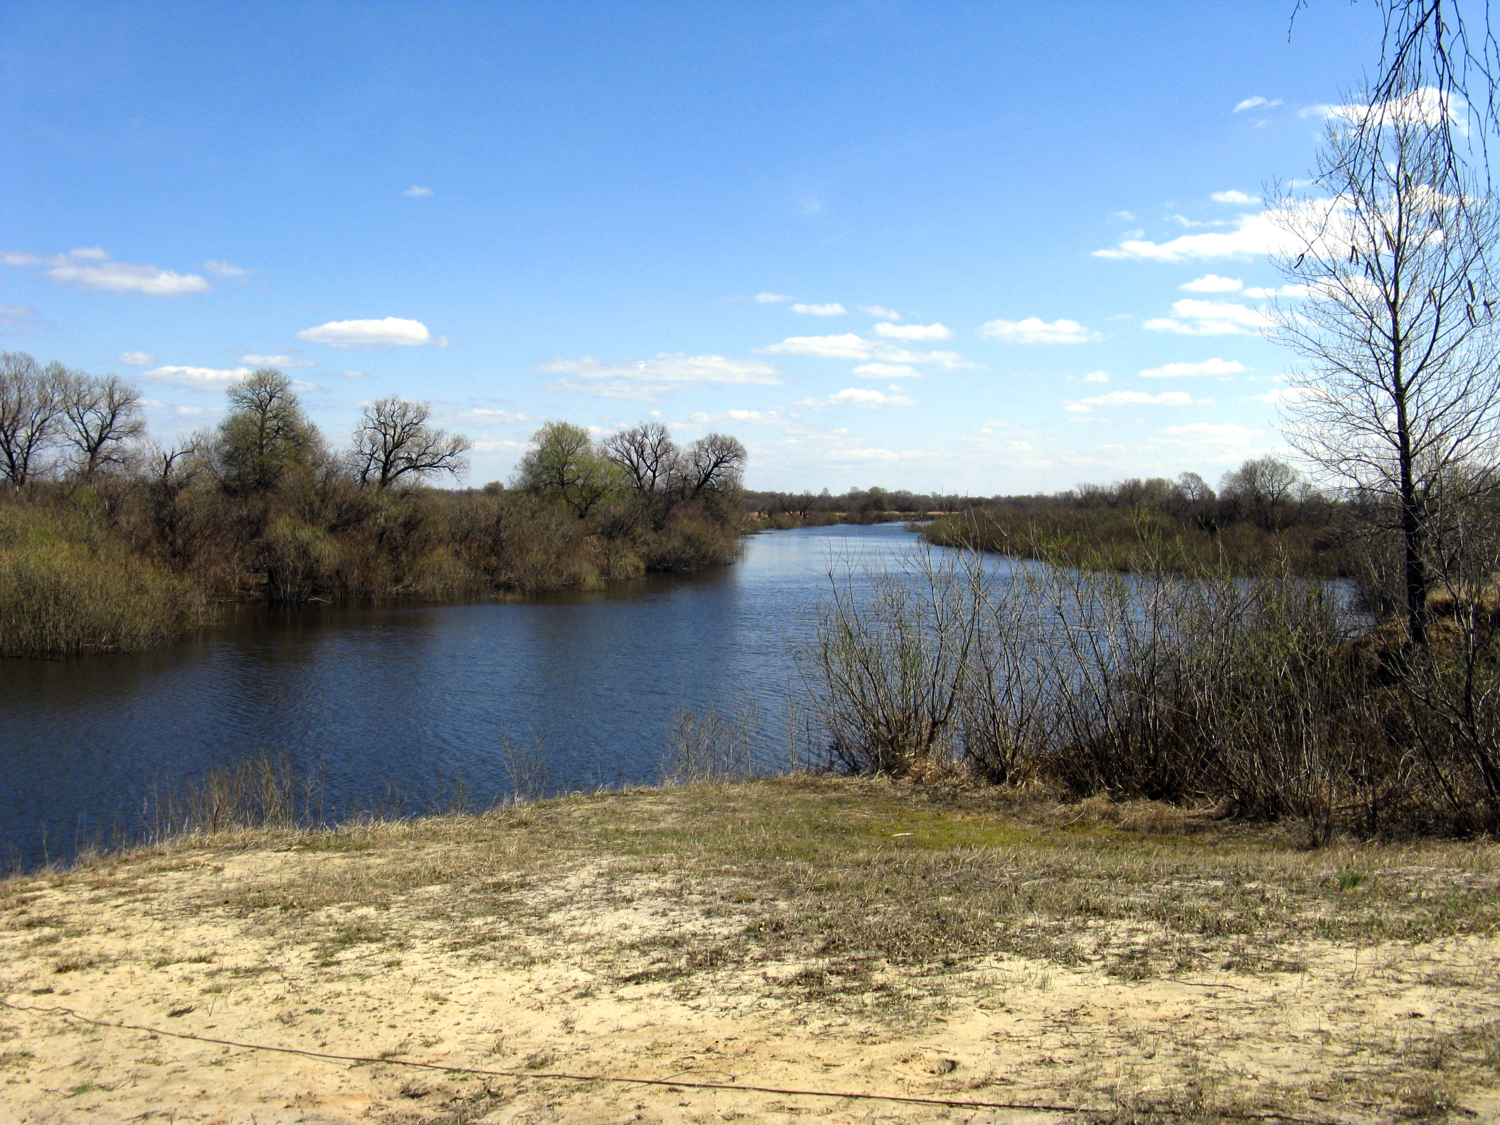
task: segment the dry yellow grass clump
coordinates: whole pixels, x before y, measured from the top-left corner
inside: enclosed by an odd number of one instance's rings
[[[1500,1119],[1500,849],[1491,843],[1341,844],[1308,852],[1286,837],[1156,805],[1068,804],[994,791],[918,790],[881,781],[802,777],[573,797],[481,815],[310,832],[264,831],[203,836],[0,883],[0,1119],[22,1121],[657,1121],[792,1120],[1147,1121]]]

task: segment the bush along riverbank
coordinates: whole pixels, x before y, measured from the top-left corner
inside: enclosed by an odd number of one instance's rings
[[[284,603],[366,596],[451,597],[497,591],[532,593],[733,562],[742,551],[740,491],[746,451],[736,439],[715,433],[681,449],[660,424],[648,423],[596,443],[581,427],[551,422],[538,430],[514,480],[469,490],[437,490],[431,482],[463,474],[468,440],[433,427],[425,405],[392,398],[370,404],[345,451],[332,450],[304,413],[289,380],[273,369],[258,370],[230,388],[225,421],[171,448],[146,443],[136,390],[117,380],[96,380],[7,353],[0,374],[1,408],[26,422],[0,429],[0,652],[10,656],[141,649],[182,634],[219,600],[262,599]]]
[[[1433,583],[1424,631],[1415,639],[1399,618],[1380,623],[1354,615],[1336,588],[1283,571],[1247,578],[1229,567],[1158,555],[1143,541],[1136,548],[1145,563],[1132,574],[1052,558],[997,567],[978,552],[915,559],[906,573],[843,577],[821,615],[812,669],[818,717],[835,761],[847,771],[926,779],[960,775],[1002,785],[1042,780],[1073,794],[1213,806],[1222,816],[1295,824],[1315,846],[1346,830],[1366,837],[1500,833],[1500,603],[1480,552]]]

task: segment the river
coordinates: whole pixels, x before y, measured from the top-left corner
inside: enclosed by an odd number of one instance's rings
[[[250,754],[285,755],[297,772],[318,780],[323,816],[333,820],[363,810],[410,813],[440,806],[462,792],[471,804],[485,806],[512,793],[506,743],[545,760],[550,789],[568,791],[656,780],[676,710],[754,711],[766,766],[787,750],[789,702],[804,697],[797,660],[813,636],[818,606],[829,589],[829,567],[882,567],[919,542],[899,525],[802,529],[754,536],[739,564],[687,575],[650,577],[597,592],[453,604],[384,603],[275,609],[235,606],[219,621],[166,650],[59,660],[0,659],[0,859],[14,869],[71,856],[80,845],[127,841],[153,822],[158,799]]]

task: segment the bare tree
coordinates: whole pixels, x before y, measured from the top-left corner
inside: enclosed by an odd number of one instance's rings
[[[373,483],[383,490],[405,477],[413,481],[445,473],[458,479],[468,468],[463,454],[473,446],[468,438],[429,425],[430,409],[428,404],[388,396],[368,405],[353,435],[354,445],[351,457],[355,474],[362,485]]]
[[[1221,481],[1220,494],[1223,499],[1238,501],[1261,527],[1268,531],[1278,531],[1288,525],[1289,503],[1296,498],[1301,477],[1292,466],[1272,455],[1246,461],[1237,469],[1226,473]]]
[[[1491,457],[1500,429],[1500,375],[1495,318],[1499,296],[1491,286],[1486,253],[1500,231],[1495,204],[1466,177],[1457,190],[1442,132],[1417,112],[1390,112],[1376,128],[1330,119],[1315,182],[1332,198],[1316,199],[1284,193],[1271,210],[1289,236],[1289,247],[1274,259],[1285,277],[1306,294],[1298,301],[1273,305],[1271,336],[1293,348],[1304,361],[1283,404],[1292,444],[1335,479],[1387,498],[1396,512],[1404,557],[1405,613],[1413,642],[1425,641],[1426,601],[1431,579],[1428,560],[1429,491],[1463,464]],[[1373,105],[1372,90],[1350,97],[1351,103]],[[1412,87],[1394,87],[1397,97]]]
[[[41,369],[32,357],[23,353],[2,353],[0,357],[0,476],[19,489],[38,471],[46,450],[53,444],[62,414],[67,375],[61,365],[54,363]]]
[[[744,446],[733,436],[711,433],[693,443],[686,453],[684,470],[684,489],[689,498],[732,492],[740,487],[747,456]]]
[[[78,450],[80,475],[84,481],[92,481],[102,467],[124,463],[128,445],[142,436],[146,430],[137,388],[116,376],[98,378],[82,373],[71,373],[62,389],[62,410],[66,425],[65,438]]]
[[[605,456],[625,471],[636,491],[647,494],[655,494],[666,490],[680,471],[681,452],[664,424],[657,422],[644,422],[630,429],[612,435],[603,442],[602,448]]]

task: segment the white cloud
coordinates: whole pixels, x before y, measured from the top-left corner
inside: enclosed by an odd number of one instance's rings
[[[844,315],[848,312],[843,305],[836,302],[820,304],[794,303],[791,307],[792,311],[802,314],[818,316],[831,316]]]
[[[1136,222],[1136,216],[1131,212],[1127,210],[1121,210],[1113,213],[1114,217],[1125,222]]]
[[[1088,412],[1097,407],[1128,405],[1149,405],[1182,406],[1193,404],[1193,399],[1187,393],[1172,391],[1153,395],[1137,391],[1118,391],[1087,398],[1064,404],[1065,409],[1072,412]]]
[[[792,300],[789,295],[778,294],[771,292],[764,292],[756,294],[755,301],[763,304],[772,303],[780,303]]]
[[[780,342],[756,350],[764,353],[861,360],[870,358],[874,344],[853,332],[840,335],[790,337]]]
[[[913,341],[944,340],[952,338],[954,332],[940,323],[925,326],[921,325],[908,325],[900,326],[887,323],[879,323],[874,326],[874,330],[877,335],[886,338]]]
[[[1223,191],[1211,192],[1210,197],[1213,201],[1225,204],[1252,205],[1260,203],[1259,198],[1237,190],[1227,190]]]
[[[901,319],[901,315],[896,311],[877,305],[860,305],[860,310],[872,316],[883,319],[892,320],[897,320]]]
[[[735,423],[782,426],[788,424],[789,418],[777,409],[767,410],[730,409],[711,413],[698,412],[690,415],[690,421],[701,426]]]
[[[1262,394],[1244,396],[1238,401],[1245,402],[1254,401],[1279,405],[1300,403],[1311,398],[1327,397],[1318,388],[1299,386],[1284,386],[1273,388]]]
[[[442,338],[434,339],[425,325],[415,320],[387,317],[382,319],[336,321],[300,331],[295,334],[297,339],[339,348],[370,348],[425,345],[436,343],[441,347],[447,342]]]
[[[1110,259],[1170,262],[1222,257],[1246,257],[1274,252],[1292,245],[1292,235],[1276,222],[1274,212],[1264,211],[1257,214],[1241,216],[1232,221],[1235,230],[1189,234],[1161,243],[1138,238],[1126,238],[1114,247],[1093,251],[1092,256]]]
[[[1048,323],[1037,317],[1032,317],[1019,321],[998,319],[987,322],[978,329],[980,335],[1006,343],[1021,344],[1073,344],[1089,342],[1101,339],[1101,335],[1086,328],[1076,321],[1063,319]]]
[[[1311,290],[1313,286],[1302,284],[1289,284],[1279,287],[1256,287],[1248,288],[1243,291],[1244,296],[1255,299],[1267,299],[1279,296],[1292,297],[1306,297]]]
[[[1178,287],[1184,291],[1204,293],[1237,292],[1243,287],[1242,281],[1210,273],[1204,276],[1182,284]]]
[[[1282,99],[1269,100],[1261,96],[1253,96],[1243,100],[1236,104],[1232,112],[1237,113],[1257,108],[1273,108],[1283,104]]]
[[[1299,111],[1300,117],[1318,117],[1344,120],[1356,125],[1367,121],[1389,124],[1400,123],[1431,126],[1450,121],[1463,133],[1467,133],[1468,105],[1463,98],[1450,95],[1434,87],[1423,87],[1395,99],[1374,105],[1348,104],[1337,105],[1321,104],[1307,107]]]
[[[217,389],[252,374],[252,368],[240,367],[232,369],[217,369],[182,366],[162,366],[142,374],[141,378],[148,382],[203,389]]]
[[[1211,376],[1215,377],[1237,374],[1246,371],[1245,366],[1237,361],[1227,361],[1216,357],[1202,362],[1172,362],[1155,368],[1140,370],[1139,375],[1148,378]]]
[[[403,196],[411,198],[420,198],[432,196],[433,192],[432,188],[417,185],[413,185],[401,193]]]
[[[20,306],[12,306],[0,304],[0,325],[10,326],[28,324],[35,320],[36,310],[32,308]]]
[[[1112,379],[1108,372],[1101,370],[1097,370],[1092,372],[1087,373],[1082,377],[1082,381],[1086,383],[1108,383]]]
[[[1186,299],[1173,302],[1174,317],[1149,319],[1142,326],[1147,330],[1183,335],[1225,335],[1242,334],[1267,327],[1271,323],[1261,312],[1248,306],[1222,301],[1209,301]]]
[[[873,363],[856,366],[853,370],[853,374],[866,378],[887,379],[922,377],[922,373],[908,364]]]
[[[261,367],[298,368],[317,366],[313,360],[298,359],[285,355],[271,355],[245,354],[240,357],[240,363]]]
[[[803,399],[794,405],[813,407],[851,405],[862,408],[873,408],[881,406],[915,406],[914,400],[904,395],[889,395],[880,391],[862,388],[848,388],[839,391],[825,399]]]
[[[133,366],[150,366],[156,362],[156,357],[151,354],[137,351],[120,353],[117,357],[117,362]]]
[[[1261,431],[1249,429],[1232,423],[1219,424],[1199,422],[1181,426],[1165,427],[1161,432],[1184,440],[1193,444],[1212,446],[1248,447],[1254,444],[1254,439],[1261,436]]]
[[[183,296],[212,290],[212,285],[200,275],[178,273],[151,265],[112,261],[107,251],[97,247],[86,247],[43,259],[30,254],[11,252],[3,255],[3,263],[13,265],[47,265],[46,275],[58,284],[68,284],[78,288],[117,292],[131,292],[154,296]]]
[[[527,415],[494,408],[475,408],[469,410],[456,412],[456,417],[471,420],[477,424],[530,424],[540,420]]]
[[[654,401],[673,387],[698,384],[739,385],[779,385],[786,381],[774,364],[753,360],[737,360],[715,355],[688,356],[680,353],[660,353],[653,359],[610,364],[588,356],[575,360],[558,360],[539,366],[536,370],[565,377],[549,387],[553,390],[594,395],[600,397]]]
[[[225,261],[208,260],[203,263],[204,268],[210,273],[217,277],[245,281],[249,279],[252,271],[246,268],[234,265]]]

